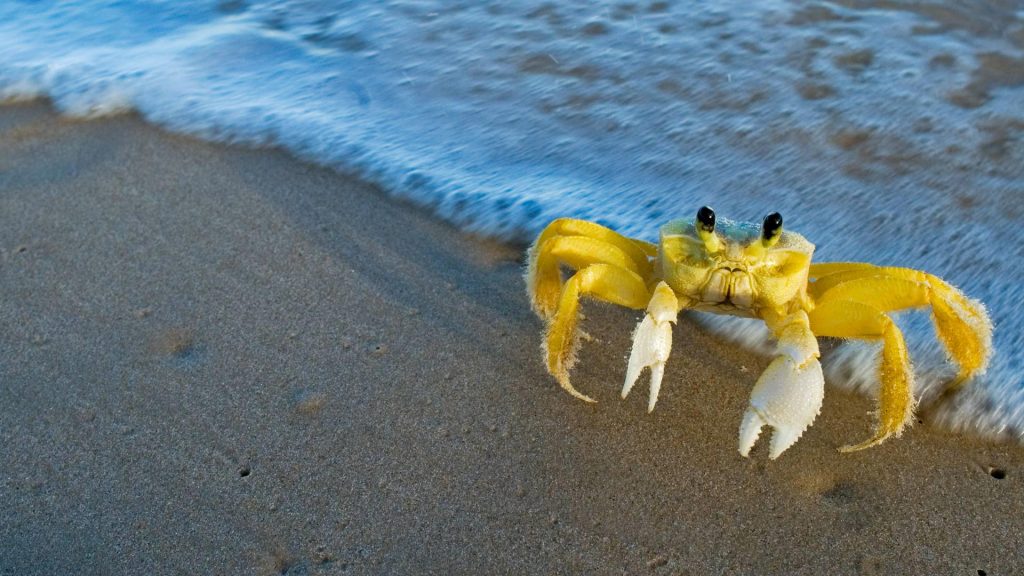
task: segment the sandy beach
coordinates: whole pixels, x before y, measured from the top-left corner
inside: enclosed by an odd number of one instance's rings
[[[737,430],[751,387],[768,359],[736,348],[684,318],[678,325],[658,408],[647,415],[645,385],[624,402],[618,398],[636,312],[595,304],[585,307],[588,334],[573,382],[600,402],[589,406],[563,393],[540,364],[540,322],[530,312],[521,280],[522,249],[465,234],[361,181],[301,162],[281,152],[222,146],[164,133],[129,115],[88,122],[60,118],[44,103],[0,107],[0,575],[41,574],[1013,574],[1024,570],[1024,449],[945,433],[922,424],[878,448],[843,456],[834,448],[868,437],[872,401],[830,388],[817,423],[780,460],[769,462],[763,444],[746,460],[736,450]]]

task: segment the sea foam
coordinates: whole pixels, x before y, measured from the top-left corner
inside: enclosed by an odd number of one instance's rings
[[[170,130],[221,141],[280,146],[307,160],[361,175],[392,193],[421,203],[461,227],[507,239],[527,240],[555,216],[593,219],[628,234],[652,240],[663,221],[692,215],[703,203],[734,219],[756,220],[775,210],[818,246],[816,260],[857,260],[918,268],[938,274],[985,303],[997,324],[993,365],[970,392],[936,412],[939,423],[993,437],[1024,438],[1024,317],[1017,312],[1024,294],[1024,14],[983,2],[901,3],[861,0],[813,3],[780,1],[638,2],[244,1],[72,1],[49,3],[10,0],[0,5],[0,99],[47,97],[65,114],[90,118],[131,110]],[[952,374],[924,313],[902,315],[924,394]],[[864,389],[874,385],[875,347],[844,344],[828,360],[830,382]],[[728,336],[754,343],[763,341],[763,331],[738,321],[708,319]]]

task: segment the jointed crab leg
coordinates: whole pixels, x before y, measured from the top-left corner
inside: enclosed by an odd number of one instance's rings
[[[899,435],[905,424],[911,420],[914,405],[912,372],[901,333],[885,312],[931,305],[937,334],[950,356],[959,366],[958,376],[946,389],[956,389],[974,375],[983,372],[991,352],[991,323],[982,305],[968,298],[955,288],[935,276],[912,269],[878,267],[856,263],[812,265],[810,275],[819,277],[809,287],[809,293],[818,302],[811,314],[812,328],[817,335],[847,338],[881,339],[883,343],[879,396],[879,422],[872,438],[858,445],[845,447],[843,451],[858,450],[879,444],[890,436]]]
[[[956,389],[973,376],[984,372],[992,350],[991,343],[992,325],[982,304],[967,297],[957,289],[934,275],[911,269],[875,266],[856,263],[838,263],[811,266],[811,276],[819,276],[809,287],[809,292],[820,304],[828,301],[847,300],[861,302],[885,312],[914,307],[931,306],[937,335],[950,357],[960,368],[958,375],[947,389]],[[823,266],[832,268],[826,271]]]
[[[648,259],[656,254],[656,247],[648,243],[628,238],[596,223],[576,219],[563,218],[554,221],[546,227],[529,250],[526,277],[528,290],[533,308],[540,317],[549,320],[554,316],[562,289],[562,280],[559,264],[565,264],[577,270],[594,263],[604,263],[621,267],[636,273],[646,280],[650,278],[653,269]]]
[[[756,442],[763,426],[768,425],[774,429],[769,449],[769,459],[775,459],[796,442],[807,428],[812,424],[820,410],[824,395],[824,378],[818,358],[819,352],[817,341],[811,330],[810,321],[806,313],[799,311],[782,318],[767,313],[765,320],[778,339],[777,355],[761,376],[752,391],[750,405],[744,415],[739,434],[739,453],[745,457]]]
[[[636,309],[643,309],[651,297],[643,279],[634,272],[608,264],[599,263],[588,266],[576,272],[563,286],[556,313],[549,323],[545,346],[548,370],[565,390],[577,398],[594,403],[592,398],[577,391],[570,383],[568,373],[574,362],[578,339],[577,324],[579,298],[586,294],[613,303]]]
[[[646,314],[637,327],[633,336],[633,344],[629,361],[624,386],[621,393],[622,398],[626,398],[639,377],[644,368],[650,368],[651,374],[648,412],[653,411],[658,398],[665,365],[671,351],[672,339],[672,324],[676,323],[680,303],[675,293],[663,280],[656,287],[647,308]]]
[[[860,450],[879,444],[891,436],[900,435],[906,423],[911,420],[914,408],[913,385],[913,374],[902,334],[893,321],[881,311],[866,304],[849,301],[831,301],[817,307],[810,315],[812,328],[817,335],[845,338],[881,339],[883,343],[882,359],[880,367],[879,408],[877,425],[873,437],[859,444],[842,447],[839,451],[848,452]]]
[[[580,393],[570,384],[568,372],[574,362],[578,341],[577,323],[579,298],[585,295],[636,309],[643,309],[650,299],[649,284],[653,275],[653,266],[650,261],[657,251],[654,245],[625,237],[601,225],[577,219],[559,219],[548,225],[529,250],[526,277],[528,294],[535,312],[549,323],[544,344],[547,368],[564,389],[577,398],[593,402],[592,398]],[[576,269],[576,273],[563,283],[561,265]]]

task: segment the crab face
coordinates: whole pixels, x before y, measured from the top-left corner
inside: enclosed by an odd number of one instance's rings
[[[769,214],[761,224],[717,219],[710,208],[702,207],[694,220],[676,220],[664,225],[660,230],[661,259],[660,263],[662,276],[675,292],[696,301],[696,307],[734,314],[752,315],[762,308],[783,309],[790,303],[802,299],[805,294],[809,268],[814,246],[799,234],[782,230],[782,217],[777,213]]]

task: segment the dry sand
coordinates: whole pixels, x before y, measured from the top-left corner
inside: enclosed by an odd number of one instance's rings
[[[1024,450],[915,427],[898,440],[862,453],[841,456],[834,447],[866,437],[871,402],[831,390],[816,425],[778,461],[768,463],[763,445],[747,460],[736,454],[736,434],[750,387],[767,360],[719,341],[688,320],[680,322],[658,409],[647,416],[644,385],[625,402],[617,399],[636,312],[590,304],[585,328],[596,338],[584,347],[574,383],[601,402],[587,406],[561,391],[540,365],[539,321],[530,314],[520,277],[521,249],[467,236],[355,179],[305,164],[277,151],[236,149],[168,135],[129,116],[91,122],[60,119],[41,103],[0,107],[0,574],[712,574],[1003,574],[1024,572]]]

